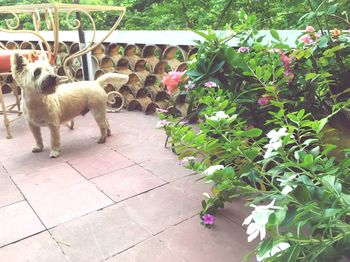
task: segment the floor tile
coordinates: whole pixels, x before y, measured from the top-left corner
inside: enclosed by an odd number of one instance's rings
[[[113,203],[110,199],[101,192],[91,183],[87,181],[71,167],[66,163],[62,163],[46,168],[40,169],[34,173],[19,174],[13,177],[15,182],[47,228],[49,228],[96,210],[100,209]]]
[[[88,179],[100,176],[111,172],[120,169],[133,165],[134,163],[126,158],[120,154],[110,149],[104,148],[104,149],[93,151],[91,154],[77,158],[68,161],[76,170]]]
[[[247,235],[242,228],[224,217],[217,217],[214,225],[210,230],[200,224],[200,220],[198,216],[196,216],[163,232],[158,236],[172,252],[183,258],[185,261],[194,262],[198,261],[205,262],[217,261],[224,262],[240,262],[246,253],[247,254],[253,247],[253,245],[247,245]]]
[[[144,240],[150,237],[150,233],[137,224],[132,219],[122,207],[115,205],[102,210],[94,212],[90,214],[61,225],[51,230],[50,230],[56,240],[64,251],[68,258],[72,261],[101,261],[127,249]]]
[[[60,249],[57,243],[53,240],[48,232],[43,232],[20,241],[9,245],[0,249],[0,255],[1,261],[18,262],[24,262],[22,261],[31,262],[62,262],[67,261],[64,255]]]
[[[179,257],[167,248],[164,242],[155,237],[151,239],[141,243],[130,249],[107,260],[107,262],[145,262],[149,261],[156,262],[180,262],[185,261]]]
[[[0,207],[2,207],[23,200],[23,197],[14,184],[8,175],[0,165]]]
[[[131,197],[142,193],[164,184],[166,182],[149,172],[136,165],[129,167],[116,171],[114,171],[106,175],[102,176],[96,178],[91,180],[98,188],[115,201],[117,202]]]
[[[2,208],[0,208],[0,247],[19,240],[29,236],[37,233],[45,229],[44,227],[26,201],[22,201]]]
[[[169,182],[176,180],[193,173],[193,171],[186,168],[180,165],[180,161],[178,160],[176,155],[174,154],[169,150],[168,154],[167,154],[163,157],[151,159],[140,163],[140,167],[141,166],[150,171],[156,175],[164,179]]]
[[[125,208],[130,216],[138,223],[154,234],[158,233],[163,230],[195,215],[200,211],[201,207],[200,205],[202,197],[201,193],[202,193],[204,187],[200,184],[196,184],[187,178],[181,182],[168,184],[150,191],[146,193],[127,200],[121,203]]]
[[[250,215],[253,208],[252,208],[245,206],[247,202],[247,201],[242,198],[238,198],[240,199],[236,199],[231,203],[225,203],[225,205],[224,209],[219,209],[218,214],[222,215],[226,217],[238,225],[242,225],[244,219]]]

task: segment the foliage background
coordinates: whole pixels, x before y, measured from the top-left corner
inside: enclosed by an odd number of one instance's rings
[[[120,29],[131,30],[168,30],[191,29],[199,29],[204,30],[209,28],[216,29],[221,29],[230,28],[238,19],[238,11],[243,8],[247,14],[251,14],[256,13],[257,19],[256,29],[304,29],[313,17],[310,11],[317,6],[323,1],[317,0],[235,0],[143,0],[80,0],[80,4],[105,5],[115,5],[127,7],[127,13],[121,24]],[[347,29],[348,26],[337,16],[343,14],[350,9],[350,0],[329,0],[324,2],[324,8],[336,4],[338,8],[334,12],[334,21],[328,24],[329,28],[337,27]],[[95,13],[96,24],[99,29],[108,29],[116,19],[113,14],[107,14],[107,17]],[[12,5],[55,2],[51,0],[0,0],[0,6]],[[321,24],[325,16],[320,12],[318,18]],[[67,3],[72,3],[72,0],[57,0],[56,2]],[[308,14],[305,19],[299,20],[304,14]],[[0,22],[7,16],[1,15],[0,14]],[[30,27],[29,19],[25,26]]]

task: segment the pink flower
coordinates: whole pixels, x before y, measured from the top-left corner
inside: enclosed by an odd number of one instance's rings
[[[319,33],[315,33],[314,35],[316,39],[316,40],[322,36],[323,35]]]
[[[311,37],[309,36],[311,35],[306,34],[302,36],[301,35],[300,40],[307,44],[310,44],[312,41]]]
[[[250,51],[249,50],[249,48],[247,47],[240,47],[237,51],[238,53],[242,53]]]
[[[280,58],[282,62],[283,62],[285,66],[289,65],[292,61],[292,59],[288,56],[283,53],[281,53]]]
[[[258,104],[262,106],[264,106],[270,103],[268,102],[274,97],[270,96],[264,96],[266,97],[262,97],[258,99]]]
[[[183,76],[185,72],[170,71],[162,80],[162,82],[165,86],[166,84],[167,89],[170,93],[174,92],[178,87],[178,85],[186,80]]]
[[[213,215],[209,214],[205,214],[202,218],[203,218],[203,221],[205,225],[212,225],[214,223],[215,217]]]
[[[285,76],[290,77],[288,81],[290,83],[294,77],[294,74],[292,72],[292,68],[290,67],[290,63],[291,64],[293,60],[288,56],[281,52],[280,58],[284,65],[285,70],[283,74]]]
[[[305,30],[305,32],[307,32],[311,33],[315,31],[314,27],[310,26],[307,26]]]
[[[217,84],[215,82],[211,81],[204,83],[204,86],[207,87],[217,87]]]

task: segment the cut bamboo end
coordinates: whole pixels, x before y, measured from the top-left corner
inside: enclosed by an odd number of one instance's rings
[[[19,49],[19,47],[17,43],[13,41],[8,41],[7,43],[6,41],[5,47],[10,50],[14,50]]]
[[[25,50],[33,50],[35,49],[35,45],[32,43],[27,41],[23,41],[20,45],[20,49]]]

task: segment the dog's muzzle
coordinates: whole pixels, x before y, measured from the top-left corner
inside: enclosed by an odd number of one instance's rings
[[[41,92],[44,94],[51,94],[55,92],[56,91],[56,87],[58,83],[58,78],[57,76],[52,74],[53,75],[48,75],[43,81],[41,87]]]

